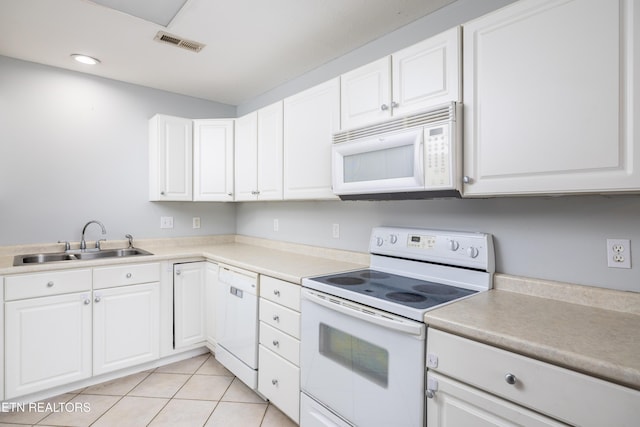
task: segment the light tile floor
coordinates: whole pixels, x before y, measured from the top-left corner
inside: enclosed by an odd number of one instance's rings
[[[139,427],[143,426],[158,427],[295,427],[294,423],[275,407],[262,399],[235,377],[210,355],[206,354],[179,362],[96,385],[49,399],[43,403],[52,403],[57,410],[48,412],[30,411],[0,412],[0,427],[51,426]],[[75,412],[69,409],[78,408]]]

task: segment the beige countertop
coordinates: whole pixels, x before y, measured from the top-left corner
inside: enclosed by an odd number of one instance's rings
[[[4,275],[118,264],[163,261],[173,261],[203,259],[224,263],[299,284],[303,278],[364,268],[369,262],[368,254],[323,248],[283,242],[278,242],[243,236],[210,236],[203,237],[176,239],[155,239],[135,241],[135,247],[147,250],[154,255],[79,261],[63,261],[37,265],[13,266],[13,258],[15,254],[50,252],[62,251],[61,245],[32,245],[1,248],[0,253],[0,275]],[[114,247],[126,247],[125,241],[103,244],[105,250]]]
[[[455,334],[517,353],[640,390],[640,294],[550,282],[526,280],[496,274],[495,289],[428,312],[425,316],[425,321],[431,327]],[[594,305],[603,295],[607,301],[604,308]]]

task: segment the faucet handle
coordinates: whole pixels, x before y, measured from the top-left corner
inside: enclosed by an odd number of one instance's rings
[[[96,240],[96,242],[95,247],[100,250],[101,248],[101,242],[108,240],[106,239],[100,239]]]
[[[126,234],[125,237],[126,238],[128,239],[128,248],[133,248],[133,236],[130,234]]]
[[[63,241],[59,240],[58,243],[64,243],[65,245],[65,251],[69,251],[70,249],[70,243],[67,241]]]

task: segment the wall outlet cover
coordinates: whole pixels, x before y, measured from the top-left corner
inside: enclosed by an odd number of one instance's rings
[[[161,217],[160,222],[160,228],[163,229],[172,229],[173,227],[173,217],[167,216],[169,217]]]
[[[613,268],[620,268],[631,269],[631,248],[630,239],[607,239],[607,266]]]

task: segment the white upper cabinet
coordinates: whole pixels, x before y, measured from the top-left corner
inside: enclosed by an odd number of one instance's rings
[[[192,201],[192,120],[183,118],[157,114],[149,120],[149,200],[154,201]]]
[[[193,141],[193,201],[233,201],[234,175],[233,171],[234,155],[234,121],[230,119],[204,119],[200,120],[193,120],[194,137]]]
[[[634,150],[634,123],[640,123],[639,109],[635,106],[637,97],[633,87],[637,71],[634,67],[634,58],[640,57],[640,46],[634,33],[640,10],[632,1],[570,0],[523,0],[464,25],[464,152],[465,196],[524,194],[540,194],[627,191],[640,189],[640,150]]]
[[[235,201],[256,200],[282,200],[283,194],[283,103],[281,101],[236,119],[235,174]]]
[[[400,116],[452,101],[459,101],[461,97],[460,84],[460,28],[456,27],[391,55],[341,75],[341,124],[343,129],[358,127],[385,120],[393,116]]]
[[[307,199],[335,199],[331,186],[331,149],[333,133],[339,131],[340,115],[340,78],[336,78],[294,95],[284,100],[284,200]]]

